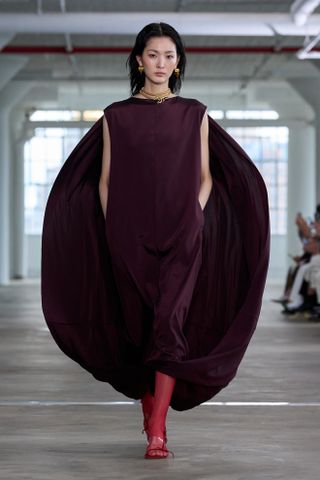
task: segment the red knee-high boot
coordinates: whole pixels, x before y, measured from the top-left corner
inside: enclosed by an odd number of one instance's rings
[[[149,420],[151,416],[153,410],[154,398],[150,391],[147,391],[141,400],[143,416],[144,417],[143,424],[143,428],[142,433],[146,433],[146,434],[149,441]]]
[[[149,418],[148,425],[148,431],[149,435],[148,438],[149,444],[144,458],[164,458],[168,456],[169,452],[166,447],[166,418],[173,391],[176,382],[175,378],[157,371],[155,379],[155,392],[151,417]]]

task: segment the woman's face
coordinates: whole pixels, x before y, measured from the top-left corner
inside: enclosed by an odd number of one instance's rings
[[[170,77],[177,66],[180,58],[177,55],[175,44],[170,37],[152,37],[148,40],[141,56],[135,56],[139,64],[144,66],[144,72],[147,79],[153,83],[167,85]]]

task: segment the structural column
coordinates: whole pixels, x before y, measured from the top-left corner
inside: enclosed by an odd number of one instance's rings
[[[289,126],[288,170],[288,204],[287,227],[287,253],[295,255],[301,253],[301,243],[297,234],[297,228],[295,224],[295,219],[297,212],[301,212],[304,217],[308,217],[313,216],[316,204],[316,183],[315,172],[316,168],[315,153],[315,130],[313,126],[309,125],[305,122],[292,122]]]
[[[12,162],[13,171],[12,169],[13,176],[11,184],[12,190],[12,211],[15,214],[12,216],[11,229],[12,234],[11,249],[11,277],[18,279],[27,277],[26,238],[25,234],[24,221],[24,147],[29,137],[23,137],[15,141],[14,156],[14,162]]]
[[[315,168],[316,190],[316,203],[320,203],[320,94],[319,96],[320,88],[320,74],[319,78],[315,78],[309,79],[305,78],[301,79],[290,79],[289,82],[293,87],[300,95],[310,106],[313,110],[315,115],[314,121],[314,125],[316,134],[315,139],[315,147],[316,163]]]
[[[11,168],[12,163],[11,158],[10,146],[11,142],[10,121],[10,113],[14,105],[18,103],[31,87],[31,83],[16,83],[12,82],[5,87],[0,93],[0,184],[0,285],[8,283],[10,279],[10,261],[11,257],[10,236],[10,225],[12,217],[14,214],[10,208],[10,193],[11,177],[12,173]]]
[[[9,277],[9,254],[10,250],[9,241],[9,233],[10,229],[9,216],[9,201],[10,195],[9,186],[10,178],[9,147],[9,119],[8,110],[1,108],[0,113],[0,284],[8,283]]]

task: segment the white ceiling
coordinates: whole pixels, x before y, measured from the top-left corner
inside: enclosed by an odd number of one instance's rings
[[[85,11],[99,12],[103,11],[112,12],[117,11],[121,12],[134,11],[188,11],[192,12],[197,11],[206,11],[223,12],[227,11],[238,12],[280,12],[285,13],[289,11],[292,0],[271,0],[267,1],[263,0],[66,0],[62,1],[58,0],[0,0],[1,12],[10,12],[14,11],[19,12],[33,13],[38,11],[39,5],[42,12],[56,12],[61,11],[61,5],[65,4],[66,10],[74,12]]]
[[[0,45],[4,49],[0,56],[0,71],[10,58],[19,62],[19,67],[10,80],[16,82],[30,82],[34,85],[24,101],[25,106],[74,106],[81,104],[85,107],[103,108],[110,101],[129,94],[128,85],[128,73],[124,65],[138,29],[150,21],[165,21],[172,18],[171,24],[182,34],[187,51],[188,61],[182,95],[187,96],[192,95],[219,108],[227,105],[253,107],[277,105],[284,115],[293,115],[294,110],[299,109],[300,114],[310,116],[310,109],[289,85],[291,78],[320,78],[319,60],[298,60],[295,52],[286,49],[298,50],[310,37],[320,32],[320,7],[316,9],[303,27],[297,27],[289,14],[293,0],[202,0],[127,0],[123,1],[93,0],[0,0]],[[125,47],[125,53],[77,53],[71,50],[83,47],[103,48],[114,47]],[[192,53],[187,50],[192,47],[212,47],[211,53]],[[26,53],[25,48],[42,48],[41,53]],[[61,47],[61,53],[50,52],[51,47]],[[73,14],[85,14],[80,23]],[[96,18],[89,15],[98,13],[100,18],[100,28]],[[286,34],[281,33],[280,25],[287,27]],[[237,47],[243,47],[243,54],[236,51]],[[258,49],[254,54],[247,50],[253,48]],[[58,20],[53,20],[52,14],[58,14]],[[229,51],[215,51],[222,47]],[[263,51],[263,47],[269,47],[269,51]],[[69,23],[63,23],[69,17]]]

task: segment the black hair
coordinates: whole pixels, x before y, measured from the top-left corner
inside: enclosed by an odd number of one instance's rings
[[[141,56],[148,40],[152,37],[161,37],[165,36],[170,37],[176,46],[177,56],[179,56],[179,62],[177,66],[180,70],[180,74],[177,78],[174,72],[169,79],[169,85],[168,85],[172,92],[176,92],[180,90],[183,77],[184,77],[186,62],[185,48],[182,40],[178,32],[173,27],[166,23],[162,22],[158,23],[151,23],[145,26],[138,34],[135,41],[135,44],[126,62],[127,67],[129,64],[130,71],[129,76],[130,78],[131,94],[134,95],[144,86],[145,78],[144,72],[140,73],[138,69],[139,65],[136,58],[136,55]]]

